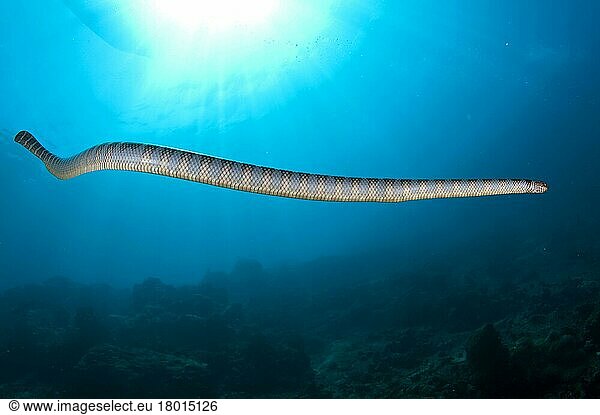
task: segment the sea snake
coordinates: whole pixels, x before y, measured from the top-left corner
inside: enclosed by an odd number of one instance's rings
[[[22,131],[15,136],[15,141],[23,146],[42,161],[50,173],[60,179],[69,179],[89,172],[101,170],[127,170],[161,175],[243,191],[290,198],[324,201],[355,202],[399,202],[428,199],[485,196],[512,194],[543,193],[548,189],[547,183],[525,179],[406,179],[360,178],[304,173],[259,166],[214,157],[183,150],[154,145],[124,142],[100,144],[68,158],[62,158],[50,153],[30,132]]]

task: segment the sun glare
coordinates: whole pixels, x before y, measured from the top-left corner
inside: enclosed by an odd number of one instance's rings
[[[250,28],[267,24],[269,20],[275,13],[278,7],[278,0],[158,0],[153,0],[150,5],[153,14],[189,33],[195,33],[201,31],[214,32],[226,32],[240,28]]]
[[[141,119],[158,118],[175,125],[206,124],[225,125],[262,114],[270,107],[277,105],[300,89],[332,76],[334,67],[349,57],[360,35],[359,20],[368,20],[369,10],[365,5],[373,0],[131,0],[126,8],[120,0],[114,0],[126,18],[127,27],[119,28],[139,49],[145,51],[143,76],[136,83],[135,91],[130,96],[130,108],[143,108],[156,112],[156,116],[146,114],[136,109],[135,116]]]

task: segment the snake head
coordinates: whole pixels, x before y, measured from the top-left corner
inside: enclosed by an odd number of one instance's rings
[[[542,181],[532,181],[531,186],[531,192],[536,194],[545,193],[548,189],[548,184]]]

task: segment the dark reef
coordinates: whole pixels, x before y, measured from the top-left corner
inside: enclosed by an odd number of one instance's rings
[[[6,290],[0,297],[0,397],[385,397],[600,397],[600,281],[589,275],[548,280],[510,270],[515,278],[465,276],[449,278],[437,271],[408,276],[389,273],[376,278],[334,259],[320,260],[296,269],[265,270],[253,261],[240,262],[231,273],[209,273],[196,285],[176,287],[152,277],[126,290],[103,285],[87,285],[59,278]]]

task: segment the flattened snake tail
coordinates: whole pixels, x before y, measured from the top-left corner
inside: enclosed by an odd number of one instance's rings
[[[523,179],[436,179],[432,180],[406,179],[359,178],[303,173],[258,166],[209,156],[193,152],[154,145],[122,142],[102,144],[90,148],[76,155],[66,158],[59,157],[46,150],[33,135],[26,131],[21,131],[15,137],[15,141],[23,146],[42,161],[50,173],[60,179],[69,179],[89,172],[101,170],[127,170],[161,175],[243,191],[283,197],[324,201],[359,202],[400,202],[427,199],[486,196],[514,194],[544,193],[548,188],[545,182]]]

